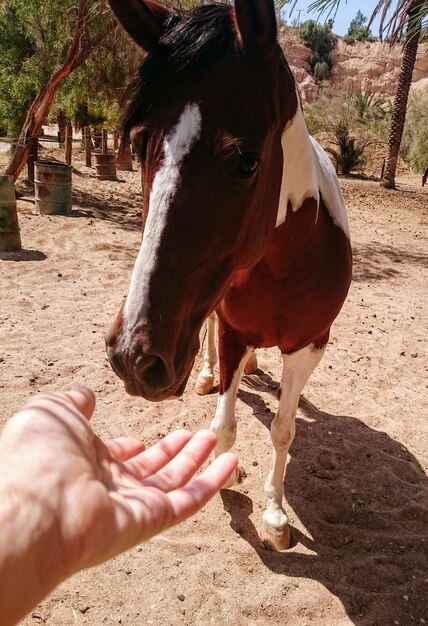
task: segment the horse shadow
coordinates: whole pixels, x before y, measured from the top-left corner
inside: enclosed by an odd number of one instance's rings
[[[426,573],[427,554],[425,542],[427,523],[427,478],[417,459],[400,443],[384,433],[374,430],[354,417],[327,414],[301,396],[296,427],[296,436],[291,449],[285,484],[286,507],[292,527],[292,548],[286,552],[277,553],[266,550],[250,517],[253,512],[252,500],[242,493],[231,490],[222,490],[223,503],[231,518],[230,524],[255,551],[262,562],[271,572],[281,577],[311,578],[321,583],[340,600],[353,623],[359,626],[422,623],[427,614]],[[261,397],[248,390],[240,393],[241,399],[252,407],[256,417],[268,428],[273,416]],[[268,389],[273,381],[265,374],[259,388]]]

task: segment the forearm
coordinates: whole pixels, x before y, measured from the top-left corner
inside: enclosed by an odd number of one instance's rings
[[[57,526],[53,513],[31,488],[32,476],[27,482],[31,485],[5,481],[3,475],[0,486],[0,613],[2,626],[14,625],[24,616],[66,576],[61,576],[61,568]]]

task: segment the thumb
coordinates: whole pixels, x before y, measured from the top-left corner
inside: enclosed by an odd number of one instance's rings
[[[79,386],[69,391],[64,394],[83,415],[89,420],[94,412],[96,401],[95,396],[93,392],[89,387],[83,386]]]

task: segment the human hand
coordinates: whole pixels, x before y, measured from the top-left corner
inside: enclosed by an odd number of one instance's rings
[[[123,438],[104,442],[92,431],[88,421],[94,411],[95,397],[89,389],[81,388],[65,393],[44,394],[34,398],[6,424],[0,439],[0,493],[4,501],[9,499],[15,526],[23,506],[25,511],[25,528],[18,545],[19,559],[26,571],[31,571],[33,562],[38,591],[26,611],[59,582],[77,570],[94,565],[114,556],[139,542],[146,540],[193,515],[224,485],[238,463],[233,454],[222,454],[197,478],[189,482],[216,445],[216,436],[210,431],[201,431],[193,435],[185,430],[175,431],[147,450],[139,440]],[[0,541],[0,576],[2,553],[9,548]]]

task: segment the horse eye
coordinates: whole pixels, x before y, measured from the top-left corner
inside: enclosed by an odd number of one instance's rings
[[[241,156],[241,160],[236,170],[236,174],[241,178],[249,178],[254,175],[258,167],[259,163],[259,159],[253,155],[249,154],[244,154]]]

